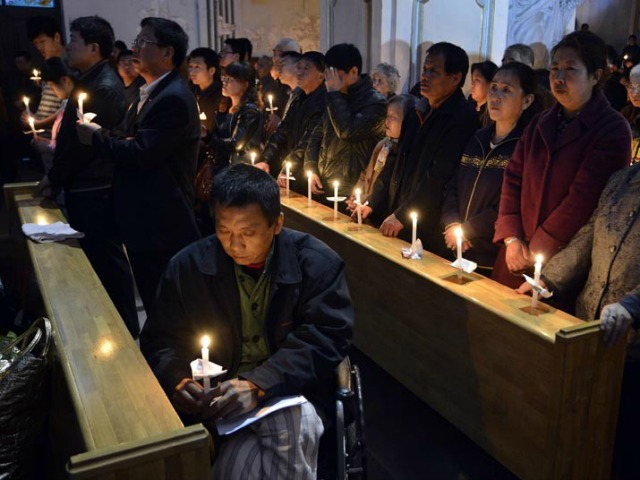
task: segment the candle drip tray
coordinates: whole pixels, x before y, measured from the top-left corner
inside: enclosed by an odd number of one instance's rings
[[[441,278],[444,280],[459,285],[464,285],[472,282],[478,280],[474,276],[467,274],[463,273],[462,275],[458,275],[458,273],[453,273]]]
[[[547,306],[542,304],[538,304],[535,308],[530,305],[520,308],[520,310],[530,315],[535,316],[539,316],[551,312],[551,308]]]

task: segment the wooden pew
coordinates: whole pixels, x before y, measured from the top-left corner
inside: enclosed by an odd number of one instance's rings
[[[401,240],[383,237],[377,229],[364,225],[361,230],[344,215],[334,222],[332,209],[315,202],[308,208],[306,198],[292,193],[287,197],[283,190],[282,201],[286,227],[308,232],[330,245],[346,262],[349,285],[356,311],[355,345],[521,479],[609,479],[625,351],[624,341],[614,348],[604,348],[597,321],[585,322],[550,307],[548,313],[533,315],[526,312],[530,299],[477,274],[463,275],[470,283],[455,284],[456,271],[447,261],[426,251],[422,260],[404,260],[399,249],[409,245]]]
[[[57,471],[51,475],[56,478],[120,480],[149,479],[181,480],[210,478],[210,461],[207,430],[201,425],[184,426],[161,388],[77,242],[40,244],[24,239],[18,228],[14,228],[14,237],[26,242],[47,314],[53,325],[55,351],[51,441],[55,460],[66,464],[67,473]],[[65,218],[56,206],[45,207],[33,195],[33,185],[18,184],[5,186],[5,199],[18,215],[20,223],[51,223]]]

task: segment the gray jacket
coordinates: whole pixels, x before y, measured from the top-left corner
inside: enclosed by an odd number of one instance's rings
[[[580,229],[566,248],[554,256],[542,271],[543,276],[548,286],[559,295],[583,286],[576,303],[576,314],[580,319],[591,320],[599,318],[602,308],[608,304],[620,302],[632,315],[636,324],[640,318],[640,262],[636,259],[640,245],[640,221],[637,216],[640,211],[640,164],[619,171],[611,177],[600,198],[598,206],[587,224]]]

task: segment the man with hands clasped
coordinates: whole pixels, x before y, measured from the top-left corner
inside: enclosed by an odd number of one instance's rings
[[[187,423],[203,422],[215,433],[215,420],[234,418],[269,400],[292,395],[303,395],[308,402],[280,410],[228,436],[216,437],[217,458],[214,465],[214,479],[280,478],[315,479],[320,439],[324,430],[331,427],[335,388],[335,370],[346,354],[351,341],[353,326],[353,311],[345,276],[345,266],[341,259],[323,243],[308,235],[283,228],[279,189],[276,180],[261,170],[242,163],[229,166],[216,175],[211,194],[211,206],[215,221],[215,234],[185,248],[172,259],[161,281],[154,305],[141,335],[141,349],[168,396]],[[200,356],[198,341],[205,334],[212,339],[209,355],[212,361],[228,370],[221,383],[205,394],[201,386],[191,379],[190,362]],[[324,435],[323,442],[330,440],[331,435]]]

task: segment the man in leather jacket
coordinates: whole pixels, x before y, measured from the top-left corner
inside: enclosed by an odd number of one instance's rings
[[[313,195],[323,195],[318,200],[324,200],[325,188],[330,188],[333,181],[340,181],[339,195],[350,197],[352,189],[368,162],[375,145],[384,137],[386,110],[386,99],[373,88],[371,78],[362,74],[362,57],[357,48],[350,44],[338,44],[329,49],[325,57],[325,83],[327,91],[327,104],[322,121],[315,129],[309,141],[305,155],[304,170],[313,172],[312,185]]]

